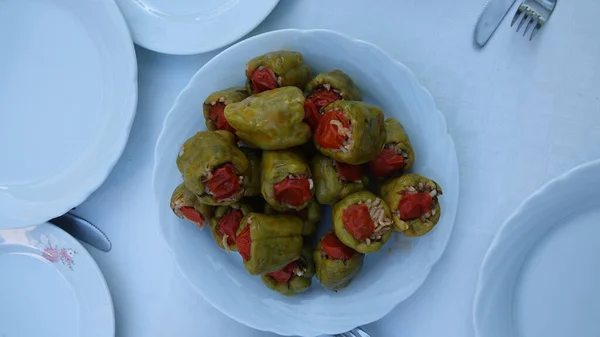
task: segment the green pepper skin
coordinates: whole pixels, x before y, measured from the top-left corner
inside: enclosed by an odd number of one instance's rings
[[[303,244],[302,231],[303,224],[302,220],[297,217],[289,215],[269,215],[257,213],[250,213],[241,220],[239,228],[237,232],[237,237],[248,226],[250,226],[251,248],[251,253],[249,261],[244,261],[244,265],[250,274],[257,275],[278,271],[290,263],[300,258]]]
[[[353,143],[346,152],[336,149],[321,148],[315,137],[315,145],[320,152],[326,156],[347,164],[356,165],[364,164],[377,157],[385,145],[386,135],[383,111],[377,107],[368,105],[364,103],[355,101],[336,101],[324,108],[325,114],[333,110],[342,110],[351,122],[351,131]]]
[[[339,178],[336,168],[334,160],[318,153],[311,161],[311,173],[312,171],[315,187],[315,195],[319,203],[329,205],[333,204],[344,198],[348,195],[365,189],[369,181],[367,175],[363,174],[361,181],[351,182],[344,181]]]
[[[250,80],[252,73],[258,68],[262,66],[268,68],[275,73],[276,79],[279,87],[294,86],[303,90],[312,77],[312,73],[310,67],[304,63],[302,54],[292,51],[283,51],[271,52],[257,57],[249,61],[246,66],[246,78],[247,76],[246,88],[248,92],[253,93],[252,86]]]
[[[302,219],[304,224],[302,232],[302,236],[309,237],[315,234],[321,217],[321,209],[319,204],[313,196],[310,200],[306,208],[301,211],[307,211],[306,215],[306,219],[303,219],[299,216],[298,217]],[[276,210],[271,206],[267,203],[265,203],[264,208],[264,213],[269,215],[274,214],[286,214],[286,212],[280,212]],[[288,214],[298,216],[292,211],[288,211]]]
[[[404,152],[408,155],[406,156],[403,171],[407,171],[413,166],[415,158],[415,154],[408,136],[404,128],[400,122],[393,118],[388,118],[385,120],[386,138],[385,146],[392,146],[398,150]]]
[[[250,205],[238,202],[227,206],[222,206],[216,207],[215,212],[213,217],[210,221],[210,225],[213,236],[216,242],[220,248],[227,250],[227,252],[232,251],[237,251],[237,244],[230,245],[229,244],[227,248],[223,243],[223,236],[219,233],[218,229],[219,221],[227,214],[232,211],[236,210],[240,210],[244,216],[245,216],[253,211],[253,209]]]
[[[389,206],[380,198],[368,191],[362,191],[353,193],[334,205],[332,211],[333,224],[335,233],[339,240],[347,246],[361,253],[373,253],[381,249],[382,246],[388,241],[392,234],[391,215]],[[378,199],[383,208],[384,213],[390,223],[387,231],[382,235],[380,240],[373,241],[369,244],[355,239],[346,229],[343,222],[343,211],[350,206],[355,204],[368,202],[366,201],[370,200],[374,201]]]
[[[336,69],[330,72],[320,73],[313,78],[308,84],[305,91],[305,96],[307,97],[311,95],[314,90],[324,85],[330,85],[332,90],[335,89],[339,91],[343,100],[354,101],[361,101],[362,97],[358,88],[347,74],[340,70]]]
[[[261,165],[262,153],[260,150],[254,149],[247,147],[240,147],[240,149],[245,155],[249,162],[249,168],[244,176],[244,196],[248,197],[261,196],[261,171],[260,173]]]
[[[441,187],[434,181],[417,174],[407,174],[400,177],[389,179],[381,186],[381,194],[383,198],[390,207],[392,214],[392,218],[394,222],[394,230],[402,233],[407,236],[412,237],[421,236],[426,234],[432,230],[438,222],[441,215],[441,210],[440,205],[437,199],[443,193]],[[420,182],[429,189],[437,191],[434,199],[432,214],[425,222],[420,218],[405,221],[400,219],[398,208],[401,199],[409,186],[417,186]]]
[[[252,147],[268,150],[274,150],[285,149],[306,143],[311,137],[310,127],[304,121],[304,97],[301,90],[295,87],[284,87],[278,89],[270,90],[251,96],[240,102],[227,105],[224,111],[225,118],[236,131],[236,136],[244,143]]]
[[[208,96],[204,102],[203,109],[203,114],[205,119],[205,123],[208,130],[215,131],[216,127],[213,121],[209,119],[211,106],[217,103],[222,103],[226,106],[232,103],[239,102],[243,100],[249,96],[249,95],[245,88],[241,87],[232,87],[227,89],[226,89],[215,92]]]
[[[288,296],[292,296],[306,291],[311,285],[313,277],[315,273],[315,267],[312,255],[312,249],[305,246],[302,250],[301,258],[296,261],[299,267],[303,269],[303,274],[300,276],[294,274],[287,283],[280,283],[268,275],[261,275],[261,279],[268,288],[278,292],[283,295]]]
[[[183,215],[178,209],[185,206],[192,207],[201,214],[206,221],[202,224],[193,223],[200,228],[203,229],[205,225],[209,223],[214,213],[214,207],[212,206],[201,203],[199,199],[195,194],[188,190],[184,183],[182,183],[175,189],[170,200],[170,206],[173,211],[175,215],[182,219],[186,219]]]
[[[234,169],[238,175],[244,175],[249,167],[249,163],[243,152],[237,147],[234,135],[228,131],[220,130],[215,131],[207,131],[199,132],[187,140],[183,145],[177,158],[177,165],[179,170],[182,174],[185,184],[189,190],[199,196],[201,202],[205,204],[218,206],[231,204],[239,200],[243,195],[243,193],[224,201],[218,201],[212,196],[205,192],[205,186],[204,182],[208,173],[222,164],[231,163]]]
[[[348,286],[354,278],[358,275],[362,268],[364,259],[364,254],[356,252],[349,260],[331,259],[327,257],[321,247],[322,238],[314,251],[313,256],[316,271],[315,275],[320,282],[322,286],[329,290],[336,291],[336,292]]]
[[[301,210],[307,206],[310,200],[296,208],[286,205],[280,204],[275,198],[274,185],[282,181],[290,175],[299,176],[303,176],[309,179],[313,179],[311,173],[309,166],[302,156],[291,150],[281,150],[279,151],[264,151],[261,165],[262,181],[262,195],[269,205],[279,212],[284,212],[290,210]],[[314,195],[314,185],[310,190],[311,196]]]

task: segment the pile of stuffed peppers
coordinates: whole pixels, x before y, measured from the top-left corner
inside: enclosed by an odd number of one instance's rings
[[[171,196],[170,206],[176,216],[189,222],[201,229],[208,225],[216,244],[226,252],[237,252],[248,274],[259,276],[267,288],[289,297],[310,289],[314,275],[325,289],[338,291],[348,286],[360,273],[366,256],[380,251],[396,231],[410,237],[423,236],[434,228],[442,215],[438,198],[442,195],[441,187],[434,180],[409,172],[416,158],[407,132],[398,120],[385,117],[381,108],[362,102],[361,92],[349,75],[338,69],[314,75],[299,52],[283,50],[264,54],[248,61],[245,71],[246,85],[222,89],[209,94],[201,108],[207,127],[181,143],[176,163],[183,179]],[[332,223],[321,223],[322,212],[330,209]]]

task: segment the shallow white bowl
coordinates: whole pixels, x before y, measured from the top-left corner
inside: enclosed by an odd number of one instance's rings
[[[412,294],[422,283],[444,250],[453,227],[458,201],[458,166],[453,142],[447,131],[445,119],[437,109],[431,96],[419,83],[410,71],[376,46],[325,30],[281,30],[260,35],[241,42],[220,53],[199,70],[179,96],[166,119],[155,150],[154,189],[159,206],[159,215],[162,232],[180,270],[199,293],[216,308],[234,319],[251,327],[286,335],[314,336],[323,333],[338,333],[379,319]],[[388,116],[399,118],[410,136],[417,155],[414,171],[436,180],[444,188],[444,195],[441,199],[442,216],[438,225],[430,234],[418,239],[409,239],[397,234],[379,253],[367,256],[363,270],[348,288],[336,293],[324,290],[315,279],[311,290],[296,297],[287,298],[266,288],[258,277],[250,276],[245,270],[237,253],[227,254],[216,245],[209,230],[201,231],[174,216],[169,207],[169,201],[172,191],[182,180],[175,163],[180,146],[188,137],[205,128],[202,112],[203,101],[207,95],[222,88],[244,84],[245,63],[255,56],[281,49],[297,50],[303,54],[315,73],[339,68],[349,74],[361,89],[366,102],[380,106]],[[325,218],[321,224],[323,230],[331,226],[330,214],[324,214]]]

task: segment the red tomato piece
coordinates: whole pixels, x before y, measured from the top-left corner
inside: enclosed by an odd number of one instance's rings
[[[334,102],[341,99],[340,95],[331,90],[327,90],[323,88],[319,88],[312,93],[305,101],[304,107],[305,111],[305,117],[307,122],[313,130],[318,124],[318,122],[321,117],[321,109]]]
[[[295,269],[297,268],[297,266],[296,262],[292,262],[280,270],[275,272],[268,273],[267,275],[268,275],[274,279],[279,283],[288,283],[291,278]]]
[[[362,180],[362,168],[358,165],[352,165],[336,161],[335,165],[336,169],[338,175],[342,180],[351,182],[358,181]]]
[[[327,90],[324,88],[320,88],[312,92],[309,98],[316,106],[318,110],[320,110],[330,104],[342,98],[341,96],[332,90]]]
[[[240,222],[243,217],[243,212],[239,210],[235,210],[228,213],[219,220],[218,227],[218,231],[221,236],[228,235],[227,242],[230,246],[231,245],[235,244],[236,234],[239,227]]]
[[[400,220],[408,220],[417,218],[431,211],[432,203],[432,198],[430,194],[426,192],[422,192],[420,193],[415,193],[411,194],[407,193],[404,193],[401,200],[400,200],[398,208],[400,212]]]
[[[184,217],[190,221],[199,225],[203,225],[205,224],[205,220],[204,218],[195,208],[187,206],[184,206],[180,208],[179,209],[184,216]]]
[[[344,210],[342,220],[345,228],[356,240],[363,241],[374,233],[375,227],[370,215],[367,205],[363,204],[356,204],[350,206]]]
[[[355,251],[342,243],[333,232],[328,232],[323,238],[321,242],[321,246],[324,251],[330,258],[335,259],[348,260],[354,255]]]
[[[219,201],[227,199],[231,197],[237,193],[241,188],[241,184],[235,171],[231,164],[226,164],[221,167],[216,169],[212,172],[213,176],[204,183],[208,188],[214,195],[215,200]]]
[[[311,198],[310,184],[307,178],[301,177],[303,178],[287,178],[280,182],[274,185],[274,190],[275,198],[280,204],[295,207],[301,206]]]
[[[312,100],[308,99],[306,99],[304,103],[305,120],[309,126],[313,129],[317,127],[320,117],[321,117],[316,106]]]
[[[369,163],[370,169],[373,174],[378,177],[384,177],[392,175],[395,172],[402,170],[404,167],[404,158],[402,155],[398,154],[395,148],[385,148],[378,156]]]
[[[219,102],[214,105],[211,105],[210,108],[209,118],[215,125],[216,129],[221,130],[226,130],[235,133],[236,131],[228,122],[224,115],[225,104]]]
[[[240,233],[236,238],[236,243],[238,251],[245,261],[250,260],[251,256],[251,242],[252,242],[250,234],[250,225],[247,225]]]
[[[330,123],[333,121],[338,121],[346,128],[350,128],[350,121],[345,116],[343,111],[339,110],[331,110],[321,117],[316,128],[315,135],[316,142],[322,147],[328,149],[337,149],[342,146],[347,137],[346,135],[341,135],[338,130],[338,126]]]
[[[255,93],[259,93],[264,91],[271,90],[277,88],[277,81],[274,73],[269,69],[265,67],[260,69],[258,68],[253,71],[250,77],[251,82],[254,92]]]

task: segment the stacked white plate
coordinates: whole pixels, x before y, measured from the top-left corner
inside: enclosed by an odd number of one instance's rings
[[[82,202],[103,183],[125,148],[136,110],[137,98],[137,71],[134,47],[126,24],[116,4],[109,0],[2,0],[0,4],[0,39],[2,43],[0,57],[0,196],[0,336],[114,337],[114,317],[111,297],[102,274],[92,258],[76,240],[58,228],[44,222],[65,213]]]

